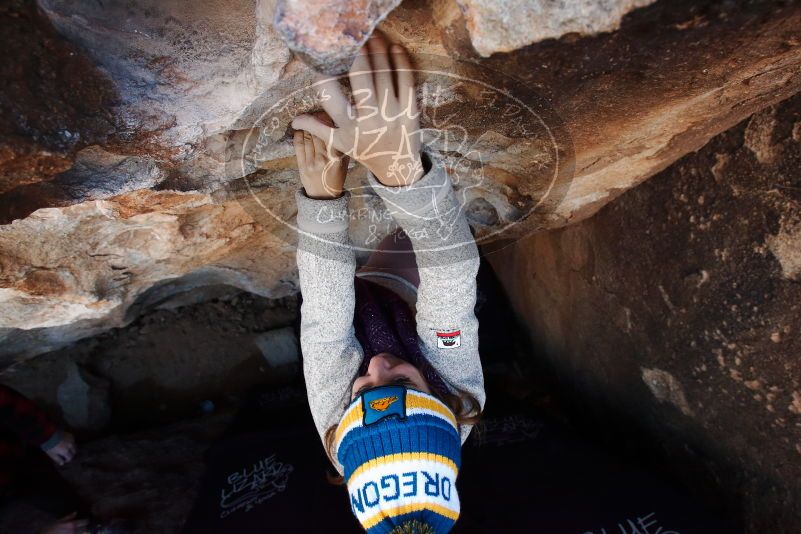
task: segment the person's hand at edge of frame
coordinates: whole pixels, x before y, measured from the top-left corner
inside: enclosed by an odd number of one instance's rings
[[[51,448],[46,451],[46,453],[55,464],[62,466],[71,461],[75,455],[76,451],[75,439],[73,435],[67,432],[65,432],[61,441]]]

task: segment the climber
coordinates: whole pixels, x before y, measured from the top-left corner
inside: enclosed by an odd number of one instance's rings
[[[375,34],[359,52],[348,74],[354,102],[345,97],[335,78],[317,80],[326,114],[303,114],[293,119],[294,143],[302,187],[296,193],[299,236],[297,259],[303,303],[301,310],[301,342],[308,399],[316,427],[341,482],[347,485],[352,511],[367,532],[449,532],[461,511],[455,481],[460,465],[461,447],[485,405],[483,374],[478,352],[478,323],[474,312],[479,252],[442,163],[421,149],[421,132],[410,59],[402,46],[389,46],[383,37]],[[371,190],[377,193],[399,228],[384,238],[365,264],[357,270],[354,247],[348,233],[350,192],[343,189],[349,157],[366,166]]]

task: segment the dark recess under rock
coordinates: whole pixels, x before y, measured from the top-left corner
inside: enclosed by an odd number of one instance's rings
[[[620,414],[631,432],[642,432],[643,441],[657,444],[674,467],[709,496],[721,491],[731,514],[742,517],[748,532],[794,532],[801,518],[801,345],[801,284],[799,278],[801,199],[801,96],[756,114],[634,190],[626,193],[591,219],[566,229],[535,235],[490,256],[519,316],[523,317],[537,343],[547,348],[549,362],[568,388],[581,398],[580,404],[604,422],[608,413]],[[600,422],[599,432],[621,432],[620,425],[610,429]]]

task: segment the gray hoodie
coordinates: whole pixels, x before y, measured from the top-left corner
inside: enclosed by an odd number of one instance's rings
[[[368,178],[371,187],[383,200],[389,212],[410,238],[414,247],[420,278],[417,302],[416,321],[421,351],[447,385],[473,395],[484,409],[485,399],[483,374],[478,351],[478,322],[474,313],[479,255],[465,216],[463,205],[458,202],[449,177],[440,163],[427,161],[431,169],[412,186],[390,187],[381,185],[371,173]],[[355,256],[348,233],[350,192],[331,200],[309,199],[302,188],[296,192],[299,235],[297,261],[303,302],[301,309],[301,345],[308,398],[315,425],[322,439],[329,428],[337,424],[350,401],[351,388],[363,359],[363,350],[356,338],[353,328]],[[465,424],[460,430],[463,443],[470,432],[471,426]]]

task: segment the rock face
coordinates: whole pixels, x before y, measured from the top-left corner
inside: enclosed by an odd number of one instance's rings
[[[293,326],[299,319],[299,298],[268,299],[228,286],[218,285],[187,289],[182,293],[152,291],[140,304],[146,310],[127,326],[79,341],[65,348],[22,361],[0,372],[0,382],[17,390],[35,401],[84,439],[97,437],[121,428],[149,427],[230,406],[256,384],[280,385],[298,373],[299,343]]]
[[[756,2],[587,0],[580,3],[471,1],[323,3],[309,0],[121,1],[40,0],[37,4],[15,0],[0,7],[0,41],[11,59],[2,63],[0,93],[0,368],[116,326],[131,325],[147,311],[225,287],[275,298],[296,293],[293,195],[298,183],[288,125],[293,116],[319,106],[310,96],[314,70],[340,71],[376,26],[413,53],[424,124],[432,127],[428,148],[443,158],[482,246],[515,244],[491,257],[519,313],[549,349],[554,369],[591,400],[624,413],[665,446],[668,455],[726,491],[752,532],[792,531],[798,523],[801,390],[798,370],[801,261],[798,169],[801,157],[801,104],[798,97],[780,104],[801,90],[801,4],[777,0]],[[49,401],[72,424],[90,431],[107,423],[108,382],[125,385],[133,400],[144,396],[131,380],[159,362],[166,377],[172,365],[155,353],[116,372],[91,358],[55,364],[47,382]],[[261,330],[242,333],[258,365],[264,364]],[[353,223],[353,238],[364,238],[372,229],[367,216]],[[352,168],[349,187],[364,186],[363,168]],[[357,209],[376,207],[369,190],[354,203]],[[216,377],[200,376],[203,389]]]
[[[6,332],[3,353],[20,355],[55,348],[67,342],[108,329],[111,325],[127,323],[137,315],[129,309],[138,300],[153,301],[151,297],[208,285],[228,284],[265,296],[280,297],[297,291],[292,255],[286,242],[254,221],[240,203],[215,204],[208,195],[143,190],[116,199],[86,202],[62,209],[48,208],[4,227],[0,235],[0,248],[3,252],[3,274],[9,282],[0,292],[4,321],[14,321],[14,329]],[[260,264],[260,258],[271,258],[269,265]]]
[[[464,14],[467,29],[473,46],[479,54],[486,57],[498,52],[509,52],[533,43],[552,38],[558,38],[569,33],[592,34],[615,30],[619,27],[621,17],[633,9],[651,4],[655,0],[585,0],[577,2],[554,2],[546,0],[517,0],[509,2],[500,2],[493,0],[457,0]]]
[[[291,53],[273,25],[277,7],[269,1],[142,2],[41,0],[40,6],[55,28],[98,69],[85,79],[114,88],[107,133],[58,153],[59,169],[7,183],[0,202],[0,264],[0,355],[9,362],[130,321],[150,292],[223,283],[273,297],[295,291],[293,215],[297,179],[288,127],[292,115],[317,107],[303,96],[314,73]],[[541,42],[481,61],[473,47],[477,35],[489,35],[504,9],[476,3],[442,2],[431,4],[408,2],[391,11],[379,28],[413,52],[418,68],[432,66],[445,74],[418,73],[419,98],[436,135],[428,143],[453,172],[469,218],[482,242],[562,226],[588,217],[611,200],[756,111],[790,96],[801,88],[801,43],[798,39],[801,5],[764,1],[744,7],[712,2],[663,2],[629,13],[618,32]],[[363,3],[354,35],[338,36],[352,48],[393,3]],[[634,2],[587,2],[592,9],[623,14]],[[337,39],[321,9],[312,21],[321,35]],[[566,29],[571,10],[547,18]],[[354,237],[369,234],[368,221],[354,223]],[[352,186],[364,184],[363,169],[352,170]],[[769,151],[756,124],[752,143]],[[376,204],[367,191],[360,207]],[[284,3],[287,11],[311,3]],[[277,103],[286,103],[281,114],[271,115]],[[507,25],[505,39],[519,31]]]
[[[14,59],[0,64],[1,95],[0,100],[0,195],[23,185],[47,180],[70,168],[76,151],[95,143],[109,143],[114,132],[115,120],[112,109],[119,99],[116,90],[110,80],[97,70],[90,60],[56,33],[47,20],[37,15],[35,3],[27,0],[12,0],[0,6],[0,32],[6,57]]]
[[[641,432],[661,443],[672,462],[697,484],[699,472],[720,492],[727,495],[732,513],[741,515],[750,532],[792,532],[801,518],[801,366],[797,357],[801,348],[801,286],[798,281],[799,222],[801,218],[801,143],[794,135],[801,120],[801,95],[763,111],[714,139],[697,154],[691,155],[601,210],[595,217],[565,229],[537,234],[489,256],[519,315],[531,329],[531,335],[548,348],[548,359],[560,377],[586,400],[586,409],[600,413],[611,406]]]
[[[301,55],[308,64],[319,71],[331,74],[337,74],[347,71],[358,51],[367,40],[379,22],[385,18],[400,2],[400,0],[360,0],[354,1],[340,0],[335,2],[316,0],[279,0],[275,10],[274,25],[292,51]]]
[[[56,419],[61,421],[74,432],[82,434],[94,434],[104,429],[109,422],[111,417],[110,384],[108,380],[94,374],[74,360],[53,352],[30,361],[24,365],[5,370],[0,375],[0,382],[13,388],[51,412]]]
[[[204,453],[223,431],[231,419],[230,415],[216,414],[142,432],[114,436],[84,444],[72,462],[62,469],[62,473],[81,496],[91,499],[93,516],[105,521],[128,520],[124,525],[127,532],[180,532],[193,503],[196,487],[204,471]]]
[[[272,11],[269,3],[257,6],[253,0],[218,1],[205,0],[200,4],[176,1],[162,2],[145,0],[136,2],[113,1],[94,4],[70,0],[43,0],[38,4],[59,32],[80,45],[114,82],[122,99],[120,112],[126,126],[142,130],[157,130],[161,132],[160,142],[169,141],[172,148],[180,149],[183,143],[196,141],[207,133],[227,129],[235,117],[252,102],[255,97],[281,77],[290,58],[265,16]]]

